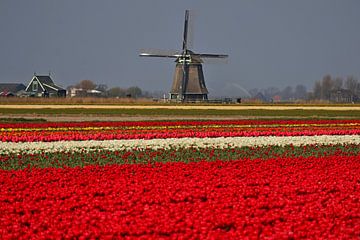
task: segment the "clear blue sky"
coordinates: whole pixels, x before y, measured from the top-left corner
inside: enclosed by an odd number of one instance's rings
[[[223,95],[235,91],[234,86],[241,86],[247,89],[258,88],[294,86],[300,83],[311,89],[315,81],[320,79],[326,74],[343,77],[350,75],[360,78],[360,0],[230,0],[226,1],[210,0],[184,0],[180,1],[160,0],[13,0],[0,0],[0,82],[20,82],[27,83],[31,78],[33,73],[46,74],[51,71],[57,83],[65,87],[85,79],[111,86],[129,87],[135,85],[149,91],[170,89],[175,65],[170,59],[155,59],[138,57],[139,50],[143,48],[166,49],[180,49],[185,9],[195,10],[196,16],[194,27],[194,51],[202,53],[221,53],[230,55],[229,63],[204,65],[205,81],[212,94]]]

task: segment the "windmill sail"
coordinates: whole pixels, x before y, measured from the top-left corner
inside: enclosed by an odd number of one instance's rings
[[[182,55],[181,52],[177,51],[169,50],[151,49],[143,49],[142,51],[141,49],[139,56],[144,57],[162,57],[173,58],[177,58],[181,56]]]
[[[185,21],[184,25],[183,40],[183,45],[182,50],[185,51],[187,50],[188,46],[187,47],[188,35],[188,31],[189,15],[189,10],[186,10],[185,13]]]
[[[205,58],[227,58],[228,56],[229,55],[219,54],[193,54],[194,57]]]

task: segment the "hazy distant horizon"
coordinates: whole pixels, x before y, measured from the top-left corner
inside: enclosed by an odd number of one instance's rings
[[[100,84],[123,87],[138,86],[143,90],[168,92],[171,86],[175,64],[169,59],[159,59],[141,58],[137,55],[141,49],[171,49],[180,50],[185,8],[194,10],[196,14],[194,25],[194,52],[229,54],[229,62],[225,64],[203,64],[205,80],[211,95],[228,95],[229,92],[244,89],[275,87],[281,88],[303,84],[310,90],[316,80],[320,80],[326,74],[346,78],[349,74],[360,79],[360,32],[357,25],[360,21],[360,2],[355,0],[338,1],[334,0],[303,0],[243,1],[231,0],[224,2],[199,0],[195,2],[188,0],[177,2],[171,2],[163,0],[145,1],[140,0],[126,1],[108,0],[104,1],[86,0],[72,1],[68,0],[58,1],[36,0],[31,1],[17,0],[1,0],[0,5],[0,54],[0,82],[19,82],[27,84],[34,72],[38,74],[48,74],[50,70],[55,81],[64,87],[75,84],[84,79],[88,79]]]

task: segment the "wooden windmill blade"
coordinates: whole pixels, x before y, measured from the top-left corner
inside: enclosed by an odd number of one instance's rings
[[[199,57],[203,59],[208,58],[218,58],[222,59],[223,58],[228,58],[228,55],[222,54],[195,54],[193,55]]]
[[[140,50],[139,56],[144,57],[155,57],[172,58],[177,58],[181,56],[181,52],[174,50],[169,50],[151,49],[144,49]]]
[[[193,48],[194,30],[194,26],[195,12],[192,10],[186,10],[185,13],[185,17],[183,35],[183,42],[182,40],[183,45],[182,48],[183,52],[187,52],[185,51]]]
[[[228,55],[222,54],[195,54],[194,53],[193,58],[202,63],[210,64],[223,63],[228,63]]]
[[[189,10],[186,10],[185,13],[184,31],[183,34],[183,43],[182,50],[185,51],[187,50],[187,44],[188,30],[189,14]]]
[[[187,65],[186,58],[184,58],[187,53],[188,47],[188,38],[189,14],[189,10],[186,10],[185,13],[185,18],[184,25],[182,51],[183,49],[182,56],[183,54],[182,58],[177,59],[180,60],[177,62],[182,62],[182,77],[180,85],[179,93],[178,98],[181,101],[185,100],[184,99],[184,95],[186,91],[186,85],[188,77],[188,69]]]

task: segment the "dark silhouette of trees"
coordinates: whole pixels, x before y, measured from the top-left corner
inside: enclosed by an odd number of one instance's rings
[[[87,90],[91,90],[95,89],[97,85],[91,80],[82,80],[77,84],[76,83],[75,87],[80,89]]]
[[[334,84],[333,89],[335,90],[339,90],[343,88],[343,78],[339,77],[336,77],[333,84]]]
[[[258,89],[256,88],[248,90],[252,97],[257,97],[260,93],[266,100],[271,101],[275,97],[280,96],[280,101],[290,101],[301,100],[305,100],[308,98],[308,94],[307,90],[305,86],[301,84],[299,84],[294,88],[291,86],[286,86],[284,89],[280,90],[279,89],[274,87],[270,87],[265,89]]]
[[[329,100],[330,98],[330,94],[331,92],[334,88],[334,79],[333,81],[330,75],[327,75],[323,77],[321,84],[321,99],[325,100]]]
[[[108,96],[111,97],[125,97],[126,95],[126,89],[125,89],[118,87],[112,87],[114,88],[110,88],[108,91]]]
[[[303,99],[303,100],[307,98],[308,92],[307,94],[307,90],[305,86],[301,84],[300,84],[295,87],[294,96],[295,99]]]
[[[353,99],[358,99],[358,97],[360,93],[360,84],[358,80],[354,77],[352,76],[348,76],[345,80],[341,77],[337,77],[334,79],[329,75],[325,75],[321,81],[316,81],[314,85],[312,96],[311,98],[313,99],[329,101],[329,100],[333,99],[330,97],[335,95],[338,96],[344,95],[343,96],[351,94]]]
[[[116,87],[108,88],[108,86],[104,84],[100,84],[98,85],[92,81],[90,80],[81,80],[79,83],[73,86],[69,86],[68,89],[73,88],[77,88],[82,90],[78,92],[78,96],[83,96],[102,97],[118,97],[122,98],[129,97],[133,98],[146,97],[150,97],[151,94],[147,92],[143,92],[141,88],[134,86],[127,88]],[[88,93],[89,90],[94,90],[99,91],[95,93],[92,92]]]
[[[272,99],[274,96],[279,95],[280,95],[280,90],[278,88],[274,87],[270,87],[266,89],[263,92],[264,96],[269,99]]]
[[[358,80],[353,76],[348,76],[345,81],[344,86],[345,84],[345,89],[349,90],[354,94],[355,94],[359,95],[360,91],[360,84]]]
[[[313,93],[313,99],[324,100],[330,100],[331,91],[335,89],[335,80],[332,79],[330,75],[325,75],[321,81],[316,81],[314,86]]]
[[[280,93],[281,99],[284,100],[289,100],[294,99],[294,95],[293,88],[290,86],[288,86],[284,88]]]
[[[316,81],[314,85],[314,87],[312,95],[312,99],[322,99],[322,86],[321,81]]]
[[[135,86],[131,87],[129,87],[126,92],[127,97],[138,98],[136,97],[141,97],[142,95],[142,91],[139,87]]]

